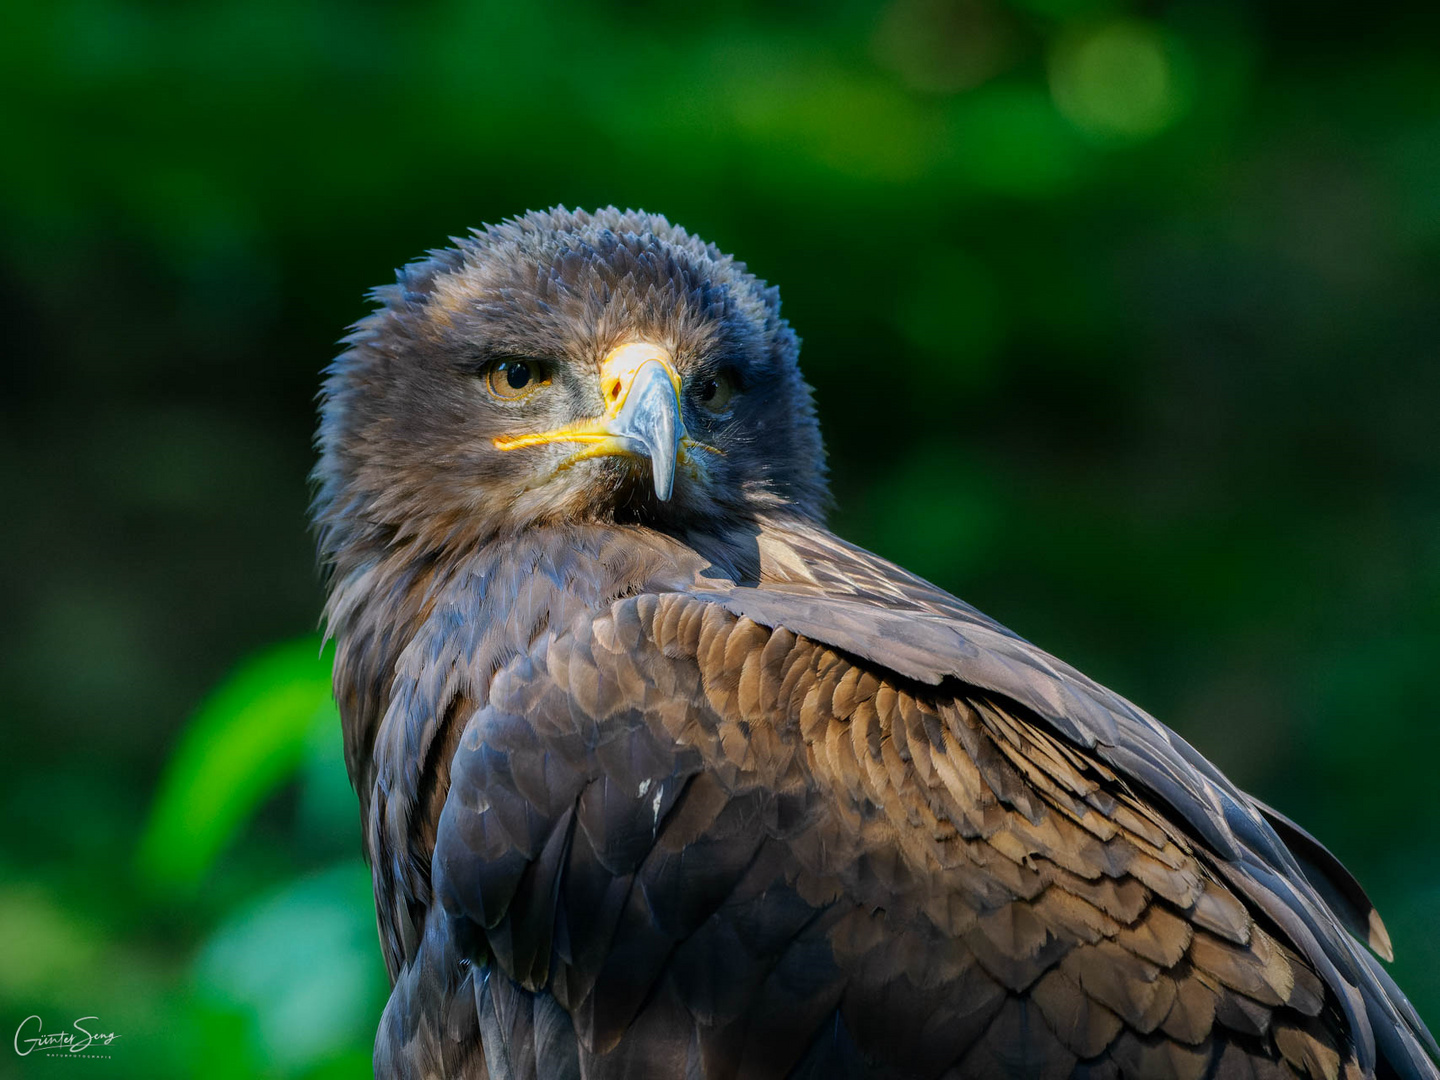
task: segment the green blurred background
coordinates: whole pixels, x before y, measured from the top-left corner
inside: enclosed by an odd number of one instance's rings
[[[51,1031],[85,1014],[122,1037],[86,1066],[0,1051],[0,1075],[361,1077],[386,987],[316,627],[321,599],[305,517],[317,372],[392,268],[470,226],[552,204],[638,206],[670,215],[782,285],[831,447],[838,530],[956,591],[1169,721],[1243,785],[1311,827],[1367,884],[1394,934],[1398,982],[1440,1023],[1440,847],[1434,678],[1440,634],[1440,13],[1320,2],[1127,4],[1112,0],[927,0],[606,4],[62,1],[5,5],[0,17],[0,308],[5,343],[0,454],[3,716],[0,801],[0,1029],[37,1012]]]

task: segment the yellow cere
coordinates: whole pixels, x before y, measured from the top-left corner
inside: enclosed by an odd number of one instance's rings
[[[682,383],[667,350],[647,342],[633,342],[618,346],[607,355],[601,366],[601,385],[607,413],[613,417],[622,407],[637,373],[644,364],[652,360],[658,362],[668,373],[678,400],[682,393]]]

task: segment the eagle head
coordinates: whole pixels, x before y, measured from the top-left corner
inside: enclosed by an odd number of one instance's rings
[[[322,394],[316,515],[328,554],[369,537],[387,544],[412,537],[450,546],[506,536],[536,524],[603,521],[669,528],[786,509],[818,520],[826,503],[823,451],[808,386],[797,368],[798,338],[780,314],[779,294],[726,254],[655,215],[606,209],[592,214],[560,208],[529,214],[477,232],[398,271],[396,284],[375,290],[376,310],[356,325],[327,374]]]

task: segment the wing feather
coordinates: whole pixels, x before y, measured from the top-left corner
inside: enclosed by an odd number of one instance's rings
[[[1351,933],[1372,908],[1344,869],[1308,835],[1242,793],[1159,721],[945,593],[815,530],[767,536],[757,581],[643,592],[545,624],[528,646],[498,656],[483,700],[463,719],[429,873],[436,898],[388,1010],[376,1060],[447,1064],[467,1030],[463,1016],[436,1030],[433,1005],[469,985],[470,1027],[481,1032],[486,1054],[457,1066],[488,1076],[1066,1076],[1144,1080],[1161,1077],[1371,1075],[1380,1061],[1399,1077],[1436,1079],[1432,1041],[1407,1001]]]

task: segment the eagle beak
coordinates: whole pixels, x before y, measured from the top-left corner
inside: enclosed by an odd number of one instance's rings
[[[670,369],[658,359],[647,359],[635,368],[607,427],[608,433],[618,440],[620,452],[648,458],[651,463],[655,493],[662,502],[668,500],[673,489],[675,469],[684,430],[674,376]]]
[[[651,464],[655,495],[663,502],[670,498],[682,446],[702,446],[687,438],[680,407],[680,379],[665,351],[646,343],[629,343],[612,350],[601,365],[600,384],[604,402],[604,414],[555,430],[494,439],[495,448],[506,451],[556,442],[580,443],[580,447],[557,467],[565,469],[581,461],[602,456],[619,456],[647,459]]]

